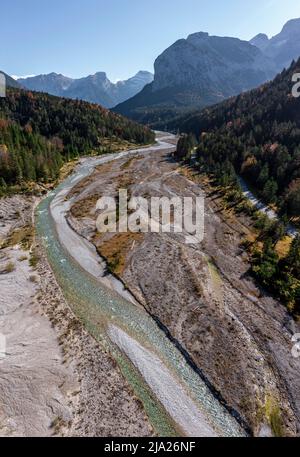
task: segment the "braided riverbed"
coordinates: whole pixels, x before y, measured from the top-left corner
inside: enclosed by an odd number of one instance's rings
[[[36,221],[37,233],[42,241],[47,253],[48,259],[58,282],[71,308],[87,329],[116,361],[137,396],[142,402],[146,412],[157,434],[161,436],[183,435],[192,436],[245,436],[245,432],[238,422],[220,402],[201,378],[190,366],[182,354],[150,315],[141,307],[136,305],[104,285],[101,281],[84,269],[60,239],[58,229],[51,211],[51,204],[61,193],[65,193],[81,180],[90,174],[97,165],[119,158],[123,155],[137,154],[138,150],[99,158],[86,159],[78,167],[74,174],[68,178],[43,200],[36,211]],[[160,141],[158,146],[149,147],[149,152],[158,149],[170,149],[170,144]]]

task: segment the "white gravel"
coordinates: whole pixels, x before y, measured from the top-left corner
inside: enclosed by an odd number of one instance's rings
[[[212,427],[207,418],[192,399],[188,396],[182,385],[178,382],[174,376],[155,354],[146,349],[121,329],[111,325],[108,332],[111,339],[130,359],[139,371],[147,383],[173,419],[184,431],[187,436],[196,437],[213,437],[218,436]]]
[[[70,184],[62,189],[53,200],[50,207],[52,216],[55,222],[60,241],[67,251],[82,267],[86,271],[99,280],[104,285],[112,290],[116,291],[121,296],[135,304],[137,304],[134,298],[124,287],[121,281],[117,280],[113,275],[105,275],[106,269],[105,261],[102,261],[93,245],[74,231],[69,225],[67,221],[66,216],[72,205],[72,199],[66,201],[66,197],[73,187],[85,177],[91,173],[96,166],[128,156],[137,154],[145,151],[145,147],[141,149],[125,151],[120,153],[112,154],[99,158],[85,159],[81,161],[81,169],[76,171],[76,175],[70,180]],[[149,152],[157,151],[170,148],[170,144],[161,141],[168,138],[164,136],[157,145],[149,147]]]

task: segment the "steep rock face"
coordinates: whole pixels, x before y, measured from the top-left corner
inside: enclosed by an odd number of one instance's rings
[[[155,73],[154,82],[143,89],[138,95],[115,107],[115,111],[139,121],[147,123],[156,128],[165,128],[169,121],[187,112],[220,102],[229,97],[256,87],[272,78],[300,56],[300,19],[295,19],[288,22],[280,33],[271,39],[266,34],[259,34],[248,42],[235,38],[211,36],[207,33],[202,32],[193,34],[186,39],[178,40],[158,57],[155,63]]]
[[[288,68],[293,60],[297,60],[300,56],[300,18],[296,19],[292,19],[285,24],[281,32],[269,40],[263,39],[258,39],[258,37],[265,36],[267,35],[259,35],[250,41],[250,43],[258,47],[270,58],[274,61],[277,71],[280,71],[284,68]]]
[[[154,125],[158,122],[164,122],[173,117],[191,109],[196,109],[220,102],[227,98],[257,86],[274,76],[276,72],[271,60],[264,55],[261,50],[247,42],[234,38],[210,36],[206,33],[201,32],[190,35],[187,39],[178,40],[158,57],[155,63],[155,75],[153,83],[147,86],[136,96],[115,108],[116,111],[133,119]]]
[[[206,33],[196,33],[191,35],[185,40],[179,40],[164,52],[155,62],[155,74],[153,90],[158,91],[170,86],[177,87],[193,88],[207,94],[212,93],[217,97],[226,97],[253,87],[261,83],[273,75],[272,63],[265,60],[261,51],[247,42],[234,38],[210,36]]]

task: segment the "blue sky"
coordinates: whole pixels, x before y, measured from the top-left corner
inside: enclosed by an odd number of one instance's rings
[[[179,38],[184,38],[192,32],[203,31],[222,36],[233,36],[248,40],[258,33],[263,32],[271,36],[277,34],[287,20],[300,16],[300,0],[252,0],[248,3],[244,0],[52,0],[12,0],[1,5],[0,45],[0,69],[12,75],[24,75],[57,72],[73,77],[79,77],[105,70],[111,80],[124,79],[131,76],[141,69],[152,71],[155,58],[166,48]]]

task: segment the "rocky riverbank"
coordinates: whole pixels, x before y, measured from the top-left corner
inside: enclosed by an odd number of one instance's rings
[[[34,231],[32,227],[32,215],[37,199],[21,196],[15,196],[1,200],[0,219],[0,228],[2,248],[0,252],[0,333],[2,337],[2,350],[0,356],[0,436],[149,436],[153,436],[153,431],[140,403],[134,396],[115,363],[86,331],[72,313],[61,292],[40,246],[34,239]]]

